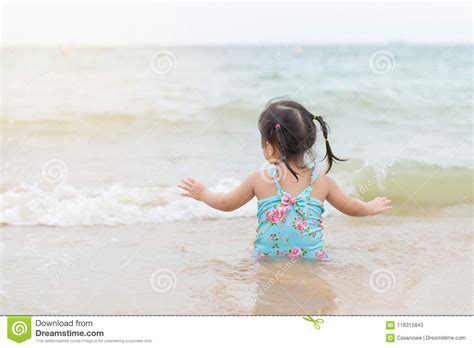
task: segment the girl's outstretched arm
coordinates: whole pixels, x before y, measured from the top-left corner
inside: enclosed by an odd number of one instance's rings
[[[253,183],[254,181],[253,175],[250,175],[235,189],[227,193],[219,193],[210,191],[202,184],[190,178],[182,180],[182,183],[177,186],[185,191],[181,195],[195,199],[199,201],[202,201],[213,208],[224,211],[232,211],[239,208],[249,201],[255,196]]]
[[[325,175],[328,185],[328,192],[326,198],[330,204],[343,213],[350,216],[355,216],[359,217],[380,214],[392,208],[390,205],[391,201],[384,197],[378,197],[371,201],[366,202],[349,196],[341,190],[334,180],[326,176]]]

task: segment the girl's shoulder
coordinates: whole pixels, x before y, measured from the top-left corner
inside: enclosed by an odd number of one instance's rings
[[[323,202],[326,198],[330,190],[331,184],[333,180],[326,174],[319,174],[312,184],[313,187],[312,192],[312,196],[317,198]]]
[[[268,183],[272,183],[274,182],[274,178],[265,170],[257,170],[253,172],[248,176],[249,180],[256,185],[261,184]]]
[[[331,177],[326,174],[319,174],[315,181],[313,182],[313,186],[318,188],[321,189],[329,189],[335,182]]]
[[[319,183],[317,184],[323,185],[329,183],[332,179],[326,174],[322,173],[320,174],[318,173],[315,180],[314,180],[313,184]]]

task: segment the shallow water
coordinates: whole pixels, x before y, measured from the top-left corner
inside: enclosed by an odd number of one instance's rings
[[[233,219],[198,221],[192,224],[181,222],[158,225],[130,225],[115,227],[5,227],[2,232],[5,245],[2,260],[0,306],[2,313],[61,314],[347,314],[472,314],[472,220],[447,214],[423,220],[416,217],[382,217],[371,219],[329,218],[325,232],[326,248],[333,256],[333,261],[321,263],[294,261],[258,262],[250,258],[255,224],[254,219]]]

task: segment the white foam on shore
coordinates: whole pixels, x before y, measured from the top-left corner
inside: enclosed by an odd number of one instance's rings
[[[134,187],[118,184],[101,187],[78,187],[62,183],[54,187],[42,185],[22,185],[3,188],[0,194],[0,223],[11,225],[84,226],[103,225],[111,226],[123,224],[152,223],[205,219],[220,219],[242,217],[255,217],[257,209],[256,198],[234,212],[221,212],[195,200],[180,196],[180,190],[176,187],[166,187],[150,186]],[[465,168],[443,168],[438,166],[412,165],[408,163],[398,163],[391,167],[390,173],[367,165],[349,172],[339,173],[335,178],[343,190],[349,194],[367,201],[379,195],[390,197],[395,206],[405,204],[406,198],[400,191],[398,182],[403,182],[407,191],[416,193],[415,200],[424,207],[435,206],[440,208],[455,207],[469,202],[469,197],[461,200],[459,194],[472,181],[472,171]],[[222,178],[210,190],[217,192],[229,192],[240,184],[239,180],[232,178]],[[325,202],[326,211],[325,216],[340,213]],[[427,183],[426,178],[434,172],[439,173]],[[418,190],[421,185],[424,190]],[[444,197],[441,202],[438,197]]]
[[[145,223],[160,223],[180,220],[247,217],[256,216],[256,201],[254,200],[234,212],[222,212],[211,208],[200,202],[180,196],[177,188],[145,187],[128,187],[120,185],[115,185],[105,188],[77,188],[70,185],[58,185],[53,190],[49,191],[33,185],[23,185],[15,189],[4,192],[0,195],[0,223],[12,225],[36,225],[59,226],[90,225],[110,225]],[[216,186],[211,189],[215,191],[228,191],[240,184],[238,180],[228,178],[220,180]]]

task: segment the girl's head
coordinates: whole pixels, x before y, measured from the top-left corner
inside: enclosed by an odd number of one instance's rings
[[[260,130],[265,159],[278,158],[284,162],[290,172],[298,179],[298,175],[287,161],[296,159],[303,156],[311,150],[316,141],[317,125],[321,128],[322,133],[325,139],[326,155],[328,166],[327,173],[330,170],[334,161],[345,161],[333,155],[328,139],[328,126],[321,116],[316,116],[310,113],[307,109],[297,102],[289,100],[280,100],[276,101],[270,101],[260,116],[258,125]]]

